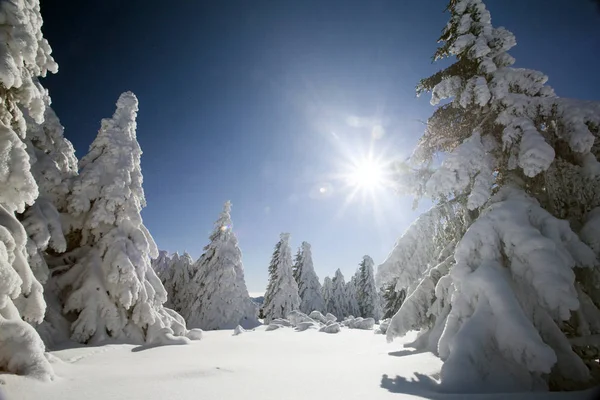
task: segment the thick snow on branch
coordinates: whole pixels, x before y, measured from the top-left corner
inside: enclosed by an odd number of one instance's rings
[[[314,269],[312,257],[312,253],[310,244],[303,241],[295,261],[293,269],[295,278],[298,285],[298,292],[301,300],[300,307],[301,312],[308,314],[316,310],[321,312],[325,311],[325,306],[321,292],[321,285]]]
[[[455,254],[456,264],[450,272],[455,289],[452,299],[452,307],[439,343],[439,354],[445,361],[442,378],[448,386],[455,388],[476,376],[483,381],[492,372],[497,373],[507,365],[514,366],[511,370],[520,372],[517,380],[529,375],[530,380],[519,384],[533,389],[539,374],[549,373],[558,360],[552,344],[544,341],[544,327],[531,320],[527,308],[534,305],[557,321],[568,320],[572,311],[579,307],[578,295],[574,285],[574,267],[591,267],[596,262],[594,253],[571,230],[567,222],[557,219],[541,208],[536,202],[518,189],[503,188],[496,200],[469,229],[457,246]],[[511,284],[512,280],[520,282],[520,288]]]

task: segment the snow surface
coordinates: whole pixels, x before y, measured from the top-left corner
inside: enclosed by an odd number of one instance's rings
[[[82,400],[137,400],[191,399],[214,400],[245,398],[266,400],[343,399],[347,400],[414,399],[592,399],[593,392],[577,392],[479,395],[445,394],[437,392],[435,377],[440,372],[441,361],[431,354],[399,346],[414,339],[414,332],[390,345],[386,343],[384,338],[369,331],[342,329],[340,333],[329,335],[310,329],[300,332],[287,328],[266,333],[262,325],[254,333],[232,336],[232,330],[206,332],[203,340],[187,346],[152,347],[127,345],[109,345],[101,347],[79,347],[52,352],[50,356],[57,376],[53,382],[45,383],[26,377],[11,375],[2,375],[4,396],[7,400]]]

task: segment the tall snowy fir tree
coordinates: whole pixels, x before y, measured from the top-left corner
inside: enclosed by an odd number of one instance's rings
[[[381,316],[380,300],[375,283],[374,274],[374,263],[371,257],[367,255],[364,255],[359,267],[355,284],[356,286],[356,295],[361,317],[366,318],[371,317],[378,321]]]
[[[334,315],[340,320],[349,315],[348,308],[349,304],[348,299],[344,277],[340,269],[337,269],[333,278],[332,281],[331,297],[330,301],[331,309],[327,311]]]
[[[324,279],[321,291],[324,303],[324,307],[323,314],[330,313],[332,309],[333,291],[333,286],[331,278],[327,276]]]
[[[386,286],[383,291],[383,297],[384,303],[382,312],[383,314],[382,318],[386,319],[393,317],[400,308],[404,300],[406,295],[406,291],[404,288],[398,291],[396,288],[397,285],[396,280],[394,280]]]
[[[359,270],[351,277],[350,281],[346,284],[347,309],[348,314],[355,317],[359,317],[361,313],[358,301],[358,297],[357,286]]]
[[[220,329],[232,329],[239,325],[245,328],[252,328],[259,325],[257,318],[257,308],[249,296],[244,277],[241,251],[233,229],[231,218],[231,204],[228,200],[224,205],[223,210],[214,225],[214,229],[210,236],[210,243],[204,248],[204,252],[192,267],[193,277],[188,285],[174,294],[174,299],[182,308],[182,313],[190,327],[199,328],[207,330]]]
[[[514,58],[507,53],[517,42],[508,30],[491,26],[491,17],[481,0],[451,0],[448,9],[452,16],[442,35],[435,59],[455,56],[454,64],[419,83],[418,92],[431,91],[433,106],[445,99],[451,99],[436,109],[409,163],[399,168],[399,189],[431,198],[438,204],[400,239],[377,279],[386,284],[396,277],[398,289],[406,288],[407,296],[387,331],[388,340],[415,328],[423,331],[416,344],[437,352],[444,362],[440,379],[446,390],[478,390],[569,389],[588,386],[598,381],[598,342],[592,339],[600,333],[598,239],[600,216],[598,146],[596,140],[600,123],[600,103],[558,98],[546,82],[548,77],[537,71],[513,68]],[[417,248],[436,250],[425,255],[413,250],[402,256],[400,251],[422,230],[432,232]],[[433,156],[446,152],[442,166],[433,168]],[[457,233],[453,239],[444,238],[447,229]],[[418,264],[405,264],[410,259],[424,261]]]
[[[67,200],[67,208],[71,218],[68,233],[67,253],[62,259],[68,263],[57,271],[56,282],[60,289],[65,312],[73,316],[71,326],[71,339],[84,343],[100,343],[110,338],[137,343],[183,343],[188,339],[172,337],[187,334],[183,318],[173,311],[163,307],[167,297],[165,289],[151,267],[150,259],[159,255],[152,237],[144,225],[140,213],[145,204],[140,166],[141,150],[136,138],[136,120],[138,101],[133,93],[125,92],[119,97],[113,118],[103,119],[97,137],[91,145],[89,153],[80,161],[80,174],[74,179],[72,191]]]
[[[298,310],[300,305],[300,298],[298,294],[298,286],[293,276],[292,267],[292,260],[291,249],[289,243],[290,233],[281,233],[280,240],[276,245],[269,268],[269,280],[263,304],[263,313],[265,317],[265,323],[270,323],[273,319],[280,318],[286,318],[289,313],[294,310]]]
[[[295,279],[298,285],[298,292],[301,300],[299,310],[304,313],[309,314],[313,311],[324,312],[324,303],[321,291],[321,285],[314,269],[310,243],[303,242],[297,254],[293,269]]]
[[[181,257],[177,252],[171,258],[163,273],[159,275],[167,293],[167,299],[165,306],[173,309],[179,313],[183,313],[187,306],[195,299],[188,295],[190,283],[194,274],[193,264],[194,260],[186,251]],[[195,292],[194,296],[198,295]]]
[[[167,251],[159,250],[159,255],[151,260],[151,265],[155,272],[158,277],[162,280],[164,286],[164,277],[168,270],[171,259]]]
[[[44,123],[45,106],[48,102],[47,93],[37,80],[38,76],[45,76],[48,71],[57,73],[58,67],[51,55],[51,48],[41,32],[42,20],[39,1],[33,0],[25,2],[0,1],[0,12],[2,40],[0,44],[0,156],[0,277],[0,370],[32,376],[47,381],[53,377],[52,368],[44,354],[44,344],[36,331],[29,323],[42,323],[46,307],[41,283],[35,277],[28,259],[28,238],[22,223],[15,218],[15,213],[22,213],[28,206],[32,206],[38,195],[38,187],[32,174],[30,160],[26,148],[26,122],[23,111],[38,124]],[[35,251],[30,251],[32,264],[36,266]],[[44,238],[39,239],[43,247]]]

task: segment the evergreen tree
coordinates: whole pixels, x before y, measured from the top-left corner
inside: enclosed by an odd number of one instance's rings
[[[231,209],[231,203],[227,200],[219,217],[215,223],[213,231],[210,236],[210,243],[204,248],[204,252],[192,267],[193,275],[190,283],[183,287],[186,277],[172,280],[183,283],[181,288],[174,287],[174,303],[182,307],[182,313],[190,326],[208,330],[215,329],[232,329],[239,325],[245,328],[254,328],[259,324],[257,320],[257,308],[250,298],[246,286],[243,273],[242,254],[235,235],[230,215]],[[191,259],[187,253],[182,258],[185,262],[174,270],[173,274],[186,274],[186,259]],[[180,293],[184,294],[185,298],[180,298]]]
[[[323,285],[321,291],[324,303],[324,307],[323,314],[331,313],[333,309],[333,285],[331,277],[325,277]]]
[[[164,279],[166,274],[168,273],[169,266],[171,261],[171,257],[169,257],[168,252],[163,250],[159,250],[159,254],[157,258],[153,258],[151,261],[151,265],[155,272],[158,277],[160,278],[164,286],[165,282]]]
[[[406,288],[407,296],[387,331],[389,339],[413,329],[423,328],[418,344],[437,350],[444,363],[441,373],[442,384],[449,390],[463,390],[478,381],[483,381],[487,390],[528,389],[543,387],[568,388],[591,384],[590,369],[598,370],[598,344],[588,339],[600,331],[600,296],[594,286],[600,282],[597,240],[593,233],[599,232],[600,187],[597,138],[600,125],[600,104],[559,98],[546,83],[547,77],[538,71],[512,68],[515,59],[506,52],[516,44],[514,36],[506,29],[492,27],[490,15],[481,0],[451,0],[448,9],[452,16],[440,39],[442,43],[434,58],[457,57],[453,65],[420,82],[417,92],[431,91],[433,106],[445,99],[452,100],[436,108],[409,163],[399,168],[399,185],[403,190],[433,198],[436,203],[433,214],[451,207],[467,218],[448,218],[458,235],[446,245],[431,239],[424,243],[436,249],[426,263],[415,266],[395,263],[400,270],[405,266],[409,273],[397,271],[398,289]],[[441,166],[433,169],[433,156],[442,152],[447,153]],[[444,232],[445,226],[424,224],[420,228]]]
[[[300,307],[300,311],[308,315],[313,311],[318,311],[323,312],[325,307],[321,291],[321,286],[317,276],[314,270],[310,243],[303,242],[296,256],[293,271],[295,272],[294,276],[298,285],[299,296],[301,300]]]
[[[138,101],[133,93],[127,91],[119,97],[116,110],[112,118],[102,120],[101,128],[88,153],[80,162],[80,174],[74,179],[72,192],[67,199],[67,209],[72,218],[67,245],[68,252],[63,259],[69,263],[57,271],[56,282],[61,290],[65,313],[72,313],[75,317],[71,325],[71,338],[82,343],[98,343],[110,338],[143,343],[158,341],[162,343],[176,342],[183,343],[185,338],[176,339],[168,335],[186,335],[187,331],[181,317],[163,306],[167,296],[164,288],[150,264],[150,258],[158,256],[158,251],[152,237],[144,225],[140,213],[145,204],[140,166],[141,150],[136,138],[136,120]]]
[[[358,302],[358,293],[357,284],[359,272],[358,270],[352,277],[346,286],[346,294],[348,301],[348,314],[357,317],[361,315],[360,308]]]
[[[38,195],[38,187],[31,170],[30,160],[26,148],[26,122],[23,111],[39,124],[43,123],[48,94],[36,79],[40,76],[45,76],[47,72],[57,72],[58,67],[52,58],[50,46],[41,33],[42,19],[38,0],[33,0],[26,2],[0,1],[0,32],[2,39],[0,46],[0,232],[0,343],[0,370],[27,375],[48,381],[53,375],[52,368],[44,355],[44,345],[39,335],[29,323],[41,323],[46,309],[42,286],[36,278],[28,261],[27,234],[21,222],[15,218],[15,213],[23,213],[27,206],[32,206]]]
[[[273,319],[280,318],[286,318],[289,313],[294,310],[298,310],[300,303],[300,298],[298,294],[298,286],[292,274],[292,261],[291,250],[289,244],[290,233],[281,233],[280,240],[276,245],[269,268],[269,280],[263,304],[263,312],[265,316],[265,323],[270,323]]]
[[[328,312],[334,315],[340,320],[344,318],[349,315],[348,308],[348,299],[344,277],[340,269],[337,269],[334,276],[332,280],[331,298],[330,300],[331,308]]]
[[[194,261],[186,251],[181,257],[178,253],[174,254],[162,276],[159,275],[167,293],[167,301],[164,305],[173,309],[179,313],[184,313],[190,303],[196,299],[197,293],[193,293],[193,297],[188,295],[188,289],[194,273],[193,267]]]
[[[367,255],[365,255],[360,265],[356,282],[356,287],[357,299],[361,317],[366,318],[371,317],[378,321],[381,316],[380,304],[379,296],[375,285],[374,272],[374,263],[371,257]]]
[[[386,286],[383,293],[383,297],[385,302],[383,313],[383,319],[391,318],[395,315],[400,308],[405,298],[406,294],[405,288],[398,291],[396,289],[396,280]]]

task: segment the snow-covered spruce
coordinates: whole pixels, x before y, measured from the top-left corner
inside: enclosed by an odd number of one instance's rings
[[[323,313],[327,314],[331,311],[332,307],[332,299],[333,291],[332,293],[333,288],[332,279],[328,276],[324,278],[323,284],[321,290],[322,297],[324,302],[324,306]]]
[[[342,320],[345,317],[349,315],[348,310],[348,304],[349,304],[346,290],[346,286],[345,282],[344,277],[340,269],[337,269],[334,276],[332,280],[332,289],[330,302],[331,306],[330,313],[336,316],[338,320]]]
[[[350,281],[346,284],[347,310],[348,315],[357,316],[361,314],[361,313],[358,301],[358,291],[357,284],[359,279],[359,275],[360,271],[357,270],[355,274],[351,277]]]
[[[35,249],[28,250],[28,237],[22,224],[15,217],[15,212],[23,213],[26,207],[33,205],[38,195],[38,187],[31,170],[30,159],[23,141],[26,137],[26,122],[23,111],[39,124],[43,123],[48,94],[36,79],[40,76],[45,76],[48,71],[56,72],[58,68],[51,55],[51,48],[41,32],[42,20],[39,1],[32,0],[27,2],[0,1],[0,18],[3,22],[0,31],[3,39],[0,43],[0,168],[0,275],[0,368],[8,372],[28,375],[44,380],[50,380],[53,375],[52,368],[44,355],[44,344],[36,331],[28,323],[41,323],[44,316],[46,306],[43,296],[42,284],[35,277],[27,258],[28,253],[35,253]]]
[[[289,243],[290,233],[281,233],[280,240],[276,245],[269,268],[269,280],[263,305],[263,311],[265,318],[265,323],[269,323],[276,318],[285,318],[290,312],[299,308],[300,302],[300,298],[298,294],[298,286],[293,276],[292,269],[292,262],[291,249]]]
[[[167,300],[164,305],[180,313],[185,313],[189,305],[196,299],[197,293],[189,291],[194,269],[193,267],[194,261],[186,251],[182,256],[177,253],[173,254],[166,268],[159,276],[167,292]]]
[[[234,232],[230,214],[231,210],[231,204],[228,200],[224,205],[223,210],[214,225],[214,229],[210,236],[210,243],[204,248],[204,252],[192,267],[193,275],[190,282],[183,289],[175,289],[173,302],[182,308],[182,313],[190,326],[207,330],[222,329],[232,329],[239,324],[246,329],[251,329],[259,325],[257,318],[257,308],[254,302],[250,299],[245,282],[242,261],[242,254]]]
[[[403,261],[390,263],[377,274],[385,284],[397,278],[397,289],[406,288],[406,299],[391,322],[387,335],[392,338],[410,329],[425,328],[416,344],[436,349],[445,362],[441,375],[442,385],[448,390],[517,390],[538,388],[569,389],[593,384],[599,377],[590,373],[598,370],[598,342],[589,339],[600,333],[600,302],[596,294],[600,276],[598,258],[576,233],[582,229],[582,238],[593,247],[588,232],[596,232],[597,219],[589,217],[600,204],[599,153],[600,104],[559,98],[546,83],[548,77],[537,71],[513,68],[514,58],[507,53],[517,42],[507,29],[492,27],[490,15],[481,0],[452,0],[448,8],[452,17],[440,39],[443,43],[436,53],[436,58],[456,56],[456,63],[419,83],[418,92],[431,91],[433,104],[450,99],[435,110],[409,164],[398,170],[400,188],[420,196],[427,195],[437,202],[434,214],[450,204],[469,218],[449,219],[460,223],[447,225],[443,221],[417,225],[433,232],[429,239],[415,245],[417,250],[428,247],[433,251],[411,251],[393,257]],[[441,152],[447,153],[441,166],[433,169],[433,156]],[[454,231],[456,235],[440,241],[436,232]]]
[[[298,292],[301,300],[299,308],[301,312],[308,314],[314,310],[321,311],[325,311],[325,307],[321,291],[321,285],[314,269],[310,244],[303,241],[301,246],[297,253],[293,267],[294,277],[298,285]]]
[[[138,101],[133,93],[125,92],[119,97],[116,110],[112,118],[102,120],[101,128],[88,153],[80,162],[80,174],[74,179],[72,192],[67,199],[67,208],[71,217],[68,232],[67,254],[63,258],[68,264],[58,270],[56,281],[60,289],[65,313],[71,313],[75,317],[71,325],[71,339],[84,343],[98,343],[109,339],[140,343],[179,344],[188,340],[172,336],[185,336],[187,332],[183,318],[173,311],[163,307],[166,297],[166,291],[150,265],[150,259],[159,255],[152,237],[144,225],[140,213],[145,204],[140,166],[141,150],[136,138],[136,120]]]
[[[156,274],[164,283],[163,279],[169,268],[169,265],[171,261],[171,257],[169,256],[167,251],[159,250],[159,255],[151,260],[151,265],[154,270]]]
[[[371,257],[367,255],[365,255],[359,267],[356,280],[354,284],[356,287],[356,296],[361,317],[366,318],[372,318],[377,322],[381,316],[380,299],[375,285],[374,272],[374,263]]]
[[[391,318],[400,308],[405,298],[406,294],[406,289],[396,290],[397,282],[398,281],[394,280],[392,282],[386,285],[383,290],[383,308],[382,312],[383,316],[382,318],[387,319]]]

